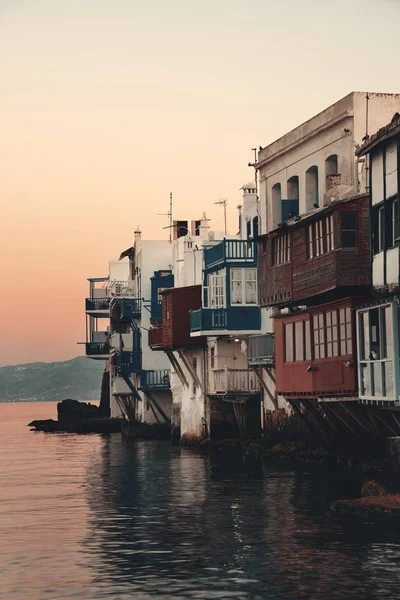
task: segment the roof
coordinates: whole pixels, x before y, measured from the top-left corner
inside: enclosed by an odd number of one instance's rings
[[[119,260],[121,260],[126,257],[132,258],[134,255],[135,251],[134,246],[131,247],[122,252],[119,258]]]
[[[395,113],[390,123],[378,130],[378,132],[373,135],[368,137],[365,141],[356,151],[356,156],[362,156],[369,153],[374,147],[383,142],[383,141],[392,137],[395,135],[400,133],[400,113]]]

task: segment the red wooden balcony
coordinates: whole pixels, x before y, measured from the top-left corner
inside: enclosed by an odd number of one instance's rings
[[[201,285],[177,288],[171,288],[163,292],[162,297],[162,325],[156,328],[151,328],[149,334],[149,344],[153,350],[175,349],[200,345],[203,343],[203,339],[199,337],[190,337],[190,311],[199,309],[201,306]]]
[[[335,302],[318,306],[306,311],[275,318],[275,368],[277,393],[289,398],[332,397],[332,398],[353,397],[357,396],[357,377],[355,343],[355,306],[365,300],[358,298],[349,298]]]
[[[259,296],[260,306],[283,306],[306,301],[310,303],[320,303],[353,294],[363,295],[371,286],[370,263],[369,202],[368,196],[364,195],[334,202],[307,215],[290,220],[285,225],[263,237],[259,242],[258,263]]]

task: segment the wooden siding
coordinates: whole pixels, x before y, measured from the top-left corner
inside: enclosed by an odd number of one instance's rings
[[[155,329],[154,333],[150,329],[150,345],[154,348],[179,348],[191,346],[197,346],[203,344],[203,338],[196,337],[191,339],[190,334],[190,311],[201,308],[201,285],[178,288],[172,288],[163,292],[162,307],[162,323],[161,327]]]
[[[260,307],[273,306],[283,306],[309,300],[317,296],[323,301],[327,301],[342,294],[347,295],[351,288],[367,288],[371,285],[370,254],[369,202],[368,195],[333,204],[325,210],[317,213],[303,222],[269,234],[260,239],[259,246],[258,272],[259,300]],[[334,250],[313,258],[307,258],[307,228],[313,221],[333,215]],[[346,212],[357,213],[357,248],[342,248],[341,235],[341,215]],[[291,241],[290,262],[280,265],[273,265],[273,253],[274,239],[283,233],[290,233]],[[335,291],[335,296],[329,293]]]
[[[357,366],[355,321],[356,317],[355,306],[366,301],[365,298],[348,298],[339,301],[314,307],[310,310],[295,314],[279,317],[274,319],[275,343],[275,361],[276,389],[277,393],[289,398],[301,397],[310,398],[321,396],[338,397],[354,397],[357,393]],[[351,354],[316,359],[314,352],[313,316],[328,311],[350,308],[352,309],[352,350]],[[310,318],[311,340],[311,359],[293,362],[285,362],[285,325],[303,320]],[[340,348],[340,328],[338,324],[338,339]]]

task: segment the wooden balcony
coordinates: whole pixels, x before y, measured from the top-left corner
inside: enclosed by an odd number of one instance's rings
[[[307,304],[316,304],[355,294],[364,295],[371,287],[370,260],[369,203],[368,196],[364,195],[334,202],[307,215],[289,220],[285,225],[265,236],[259,241],[258,267],[259,301],[260,307],[294,305],[303,302]]]
[[[163,292],[162,309],[162,326],[151,328],[149,334],[149,344],[153,350],[176,349],[197,346],[203,343],[203,340],[198,338],[191,338],[190,333],[190,311],[200,308],[201,304],[201,285],[176,288],[171,288]]]
[[[137,298],[123,297],[115,297],[111,299],[110,308],[110,315],[113,320],[129,322],[130,320],[140,319],[141,315],[141,299]]]
[[[97,359],[107,359],[109,356],[109,345],[108,341],[106,342],[87,342],[85,345],[86,352],[86,356]]]
[[[211,375],[208,392],[211,395],[223,395],[246,396],[258,394],[261,390],[259,381],[253,370],[249,369],[231,369],[225,368],[211,371]]]
[[[256,264],[257,258],[257,249],[255,243],[244,240],[238,240],[236,239],[230,240],[225,239],[220,242],[211,246],[205,247],[204,254],[204,262],[205,270],[208,270],[223,266],[228,263],[251,266]]]
[[[357,398],[356,350],[355,329],[355,306],[363,301],[359,298],[348,298],[339,301],[318,306],[308,310],[280,317],[274,319],[275,335],[275,362],[276,392],[288,398],[313,398],[317,397],[332,398]]]
[[[219,332],[256,332],[260,330],[261,324],[261,315],[259,307],[247,305],[248,306],[232,306],[228,308],[202,308],[191,311],[190,318],[190,330],[193,335],[214,335]]]

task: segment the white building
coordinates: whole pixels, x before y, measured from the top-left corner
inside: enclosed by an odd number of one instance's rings
[[[359,308],[357,313],[359,395],[365,404],[380,404],[388,407],[400,406],[400,304],[399,300],[400,284],[400,258],[399,254],[400,240],[400,221],[399,200],[400,178],[400,116],[397,112],[389,124],[367,139],[359,151],[358,156],[369,158],[370,168],[370,209],[373,289],[374,299],[371,303]]]
[[[275,229],[290,216],[306,214],[334,199],[349,197],[365,191],[368,176],[363,157],[355,158],[355,149],[361,144],[366,134],[375,132],[389,121],[395,112],[400,110],[400,94],[390,94],[353,92],[259,151],[256,167],[259,177],[260,199],[260,233],[265,234]]]

